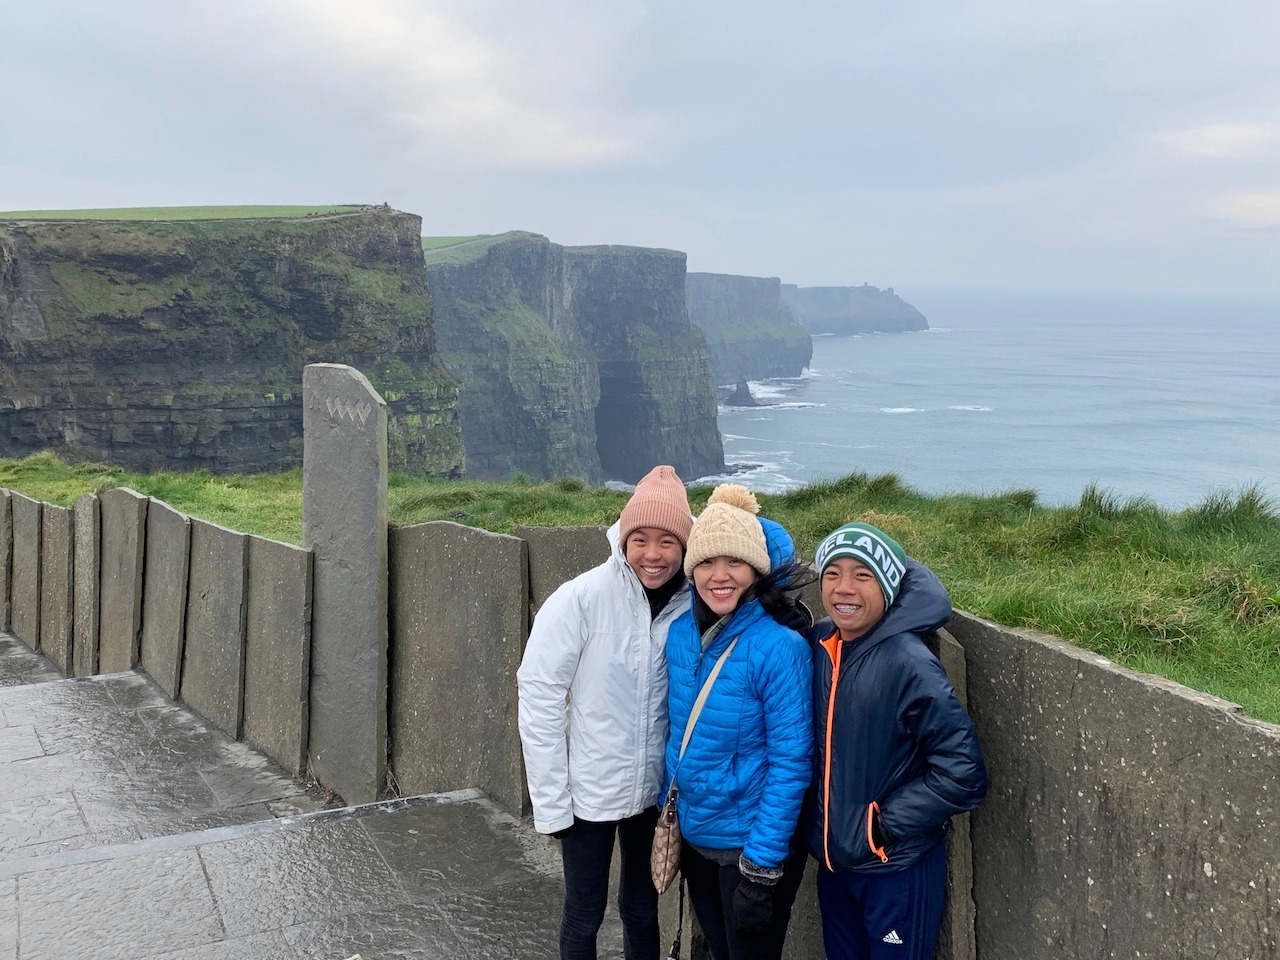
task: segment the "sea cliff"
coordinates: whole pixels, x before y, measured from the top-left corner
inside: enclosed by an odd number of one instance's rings
[[[848,335],[881,332],[903,332],[929,329],[927,320],[919,310],[896,295],[892,287],[884,290],[865,284],[855,287],[802,287],[784,283],[781,288],[781,298],[792,310],[796,318],[812,335]]]
[[[48,448],[137,469],[204,467],[215,472],[253,472],[286,469],[301,463],[301,371],[304,364],[323,361],[352,364],[366,374],[389,402],[389,456],[393,467],[421,474],[456,476],[464,465],[456,403],[457,385],[437,356],[420,243],[421,218],[385,208],[364,208],[351,213],[300,218],[125,222],[108,220],[0,221],[0,453],[13,457]]]
[[[536,234],[515,232],[435,247],[428,239],[427,278],[435,306],[436,328],[443,357],[461,383],[459,405],[470,475],[499,479],[519,472],[542,478],[573,476],[634,482],[658,462],[671,463],[686,480],[724,470],[723,448],[718,430],[710,359],[703,333],[690,323],[685,300],[685,254],[676,251],[622,246],[564,247]]]
[[[714,379],[717,384],[731,384],[743,379],[754,380],[777,377],[798,377],[811,362],[812,342],[809,332],[797,322],[790,309],[782,300],[780,279],[691,272],[686,278],[686,295],[690,320],[704,332],[710,353]]]

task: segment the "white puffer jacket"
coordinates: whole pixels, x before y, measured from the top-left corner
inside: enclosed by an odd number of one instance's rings
[[[619,526],[616,522],[607,532],[612,556],[604,563],[559,586],[537,613],[518,673],[519,701],[518,721],[536,830],[549,834],[573,825],[574,817],[597,822],[619,820],[636,814],[655,803],[663,775],[663,756],[668,727],[665,644],[668,627],[689,605],[689,590],[680,588],[654,619],[643,587],[626,562],[623,547],[617,542]]]

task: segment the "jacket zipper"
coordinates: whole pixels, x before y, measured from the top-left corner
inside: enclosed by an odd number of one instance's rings
[[[829,852],[830,818],[830,781],[832,757],[832,732],[836,692],[842,648],[838,631],[822,644],[832,659],[832,671],[828,697],[825,740],[823,788],[823,847],[825,864],[828,870],[834,871]],[[834,654],[827,643],[834,645]]]
[[[872,853],[876,855],[882,863],[887,863],[889,859],[886,852],[883,847],[877,847],[874,840],[873,828],[873,818],[879,815],[880,809],[877,802],[873,801],[867,806],[866,817],[866,833],[868,846]]]

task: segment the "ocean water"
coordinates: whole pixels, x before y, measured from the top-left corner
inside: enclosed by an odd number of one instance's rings
[[[895,474],[920,491],[989,493],[1031,487],[1047,505],[1076,502],[1089,482],[1123,497],[1143,497],[1175,510],[1255,482],[1280,498],[1280,304],[1132,300],[951,297],[916,303],[930,319],[930,331],[907,334],[815,338],[812,366],[801,378],[752,382],[752,392],[764,406],[752,409],[720,407],[718,418],[733,479],[761,492],[773,492],[858,471]]]

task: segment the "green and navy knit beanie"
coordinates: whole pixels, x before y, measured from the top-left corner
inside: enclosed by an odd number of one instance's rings
[[[828,535],[818,546],[815,556],[815,563],[820,577],[831,562],[840,557],[850,557],[868,567],[875,575],[884,595],[886,610],[892,605],[898,595],[906,563],[906,553],[898,542],[874,526],[860,522],[851,522],[843,525]]]

